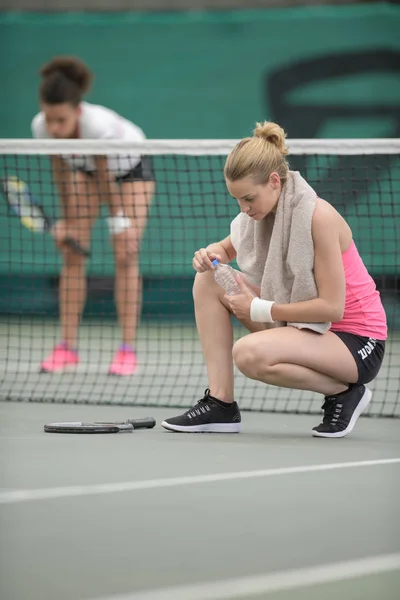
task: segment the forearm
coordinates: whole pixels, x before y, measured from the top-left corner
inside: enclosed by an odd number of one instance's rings
[[[62,218],[66,218],[66,209],[68,201],[68,197],[67,184],[65,175],[65,170],[62,166],[62,163],[57,161],[53,161],[53,179],[56,185],[60,202]]]
[[[68,196],[65,187],[62,183],[57,182],[57,186],[59,194],[60,205],[61,209],[61,216],[63,219],[67,218],[67,212]]]
[[[123,217],[123,204],[120,189],[114,178],[114,173],[109,168],[107,156],[95,156],[96,176],[98,184],[99,194],[102,202],[104,202],[109,208],[110,214],[115,215],[119,214]]]
[[[119,188],[116,182],[108,178],[99,177],[99,189],[101,200],[109,207],[111,215],[116,215],[123,210],[123,205]]]
[[[312,300],[302,302],[283,304],[277,304],[271,301],[263,300],[257,298],[252,302],[251,309],[251,319],[255,322],[272,322],[276,321],[289,322],[310,323],[335,322],[339,321],[343,315],[343,306],[336,306],[320,297]]]
[[[271,315],[274,321],[295,322],[325,322],[329,321],[333,322],[338,321],[343,317],[343,307],[334,306],[327,300],[320,298],[307,301],[285,304],[273,304],[271,311]]]

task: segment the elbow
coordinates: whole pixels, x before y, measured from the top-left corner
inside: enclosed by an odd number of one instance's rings
[[[328,320],[332,322],[337,322],[341,321],[344,315],[344,307],[345,306],[342,305],[338,306],[331,306],[329,310],[329,316]]]

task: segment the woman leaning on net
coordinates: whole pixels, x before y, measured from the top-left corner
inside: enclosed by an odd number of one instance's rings
[[[61,338],[51,353],[40,365],[43,372],[57,372],[80,362],[77,348],[79,324],[86,298],[85,257],[78,255],[64,243],[67,238],[74,238],[84,247],[89,247],[92,229],[99,214],[101,203],[106,204],[109,212],[108,225],[115,261],[115,299],[122,336],[121,344],[111,362],[109,373],[115,375],[131,375],[135,370],[137,362],[134,344],[141,303],[141,287],[138,254],[155,185],[150,158],[124,154],[119,156],[52,156],[53,177],[58,189],[62,215],[54,229],[54,237],[63,261],[59,290]],[[135,142],[145,139],[143,131],[136,125],[108,108],[86,102],[82,99],[90,86],[92,74],[81,60],[71,57],[55,57],[42,67],[39,94],[41,111],[32,120],[32,130],[34,138],[79,139],[99,140],[100,153],[102,140],[131,140]]]
[[[193,293],[197,328],[207,369],[208,387],[203,398],[191,409],[176,417],[167,419],[161,424],[169,430],[187,432],[238,432],[241,428],[241,418],[234,394],[233,364],[248,378],[271,385],[316,392],[324,396],[322,423],[312,429],[312,435],[322,437],[342,437],[351,432],[358,417],[371,400],[371,391],[364,386],[377,376],[383,360],[387,330],[386,317],[379,293],[356,248],[349,225],[329,203],[319,197],[299,173],[290,170],[286,158],[285,132],[276,123],[257,124],[253,137],[241,140],[227,157],[224,172],[227,187],[242,212],[232,221],[230,234],[223,240],[195,251],[192,267],[197,271]],[[237,277],[241,293],[229,297],[215,281],[212,261],[215,257],[224,264],[236,259],[241,272]],[[251,332],[233,344],[231,313]]]

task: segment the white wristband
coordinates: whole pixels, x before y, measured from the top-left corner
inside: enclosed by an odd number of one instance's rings
[[[132,222],[130,218],[124,216],[122,210],[114,216],[107,218],[108,227],[109,229],[110,235],[117,235],[128,229],[132,226]]]
[[[256,297],[251,301],[250,314],[251,320],[254,322],[275,323],[271,315],[271,311],[274,301],[269,301]]]

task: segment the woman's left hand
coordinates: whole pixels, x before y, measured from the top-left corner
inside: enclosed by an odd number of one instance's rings
[[[232,313],[240,320],[246,321],[250,320],[250,309],[251,303],[255,296],[255,295],[251,290],[244,282],[239,274],[236,279],[242,293],[233,296],[227,295],[223,296],[230,308]]]

